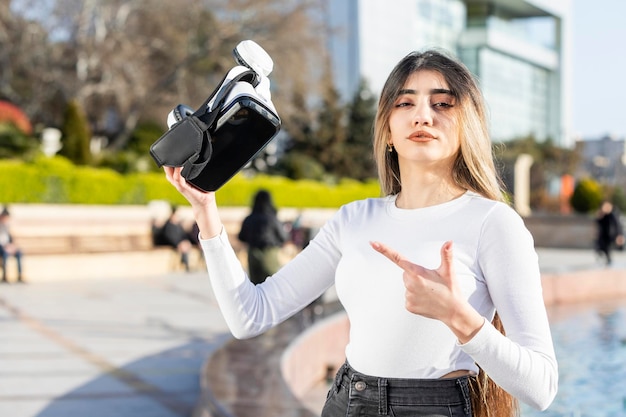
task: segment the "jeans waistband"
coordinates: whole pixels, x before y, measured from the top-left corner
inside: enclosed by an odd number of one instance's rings
[[[437,379],[412,379],[375,377],[357,372],[346,361],[338,371],[334,383],[335,390],[338,391],[342,385],[350,389],[351,395],[355,395],[370,401],[378,401],[379,413],[387,415],[388,404],[397,401],[436,406],[455,405],[463,405],[466,410],[471,410],[471,403],[469,387],[469,376],[462,376],[457,378]]]

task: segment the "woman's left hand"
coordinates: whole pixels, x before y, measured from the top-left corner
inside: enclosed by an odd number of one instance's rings
[[[456,335],[461,343],[468,341],[482,327],[484,320],[467,301],[459,288],[453,265],[452,241],[448,241],[441,247],[441,265],[436,269],[429,269],[411,262],[398,252],[379,242],[370,242],[372,247],[403,269],[403,279],[406,290],[405,295],[405,306],[409,312],[444,322]]]

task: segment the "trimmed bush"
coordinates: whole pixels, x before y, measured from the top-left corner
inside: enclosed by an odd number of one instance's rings
[[[575,211],[581,213],[588,213],[598,209],[602,202],[604,193],[601,185],[590,177],[579,181],[576,185],[570,200],[570,204]]]
[[[33,157],[38,152],[39,144],[38,139],[23,132],[18,127],[11,123],[0,121],[0,158],[13,158],[20,157],[26,159]]]
[[[179,205],[188,205],[187,201],[172,185],[168,183],[163,172],[136,173],[124,175],[110,169],[76,166],[64,157],[56,156],[52,158],[41,156],[30,162],[11,160],[0,160],[0,203],[36,203],[113,205],[118,204],[143,205],[154,200],[164,200]],[[239,173],[217,192],[218,203],[223,206],[249,206],[256,191],[262,188],[270,191],[278,207],[288,207],[303,208],[308,207],[335,208],[353,200],[380,196],[380,189],[376,180],[363,183],[352,180],[343,180],[337,186],[309,180],[291,180],[286,178],[261,175],[249,178]]]

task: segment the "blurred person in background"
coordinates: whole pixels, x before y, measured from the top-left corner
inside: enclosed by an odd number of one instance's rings
[[[597,231],[596,246],[596,251],[599,256],[604,258],[606,265],[611,265],[612,261],[611,252],[614,245],[618,248],[623,248],[624,244],[624,239],[623,230],[620,219],[619,213],[617,213],[613,205],[610,201],[606,200],[602,202],[596,218]]]
[[[280,267],[279,253],[281,248],[288,240],[288,236],[285,226],[277,217],[277,210],[268,191],[264,190],[259,190],[254,197],[251,213],[244,219],[238,236],[239,240],[247,245],[247,254],[249,278],[255,285],[264,282],[267,277],[273,275]]]
[[[15,244],[10,228],[10,214],[7,208],[5,206],[0,214],[0,252],[2,259],[2,283],[8,283],[7,272],[9,258],[14,257],[16,261],[18,274],[17,282],[21,283],[25,282],[22,275],[22,250]]]
[[[168,246],[173,248],[180,256],[180,263],[184,268],[188,273],[190,269],[190,253],[192,249],[192,244],[189,238],[189,234],[185,229],[178,215],[178,207],[172,206],[170,215],[163,225],[159,227],[153,224],[153,242],[155,246]]]

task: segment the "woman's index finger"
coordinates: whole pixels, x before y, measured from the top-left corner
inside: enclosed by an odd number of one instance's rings
[[[397,265],[404,270],[408,272],[412,269],[413,264],[409,261],[401,254],[388,246],[379,242],[371,241],[370,244],[372,248],[386,257],[391,261]]]

